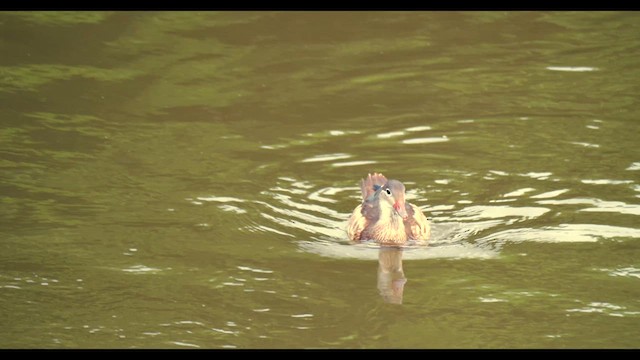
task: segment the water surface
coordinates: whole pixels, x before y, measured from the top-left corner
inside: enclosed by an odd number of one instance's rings
[[[638,348],[640,328],[640,151],[638,147],[640,75],[640,18],[637,13],[595,12],[0,12],[0,322],[0,348],[504,348]],[[427,248],[381,249],[372,244],[349,245],[344,230],[347,218],[359,201],[358,180],[374,170],[405,182],[408,198],[433,220],[433,239]]]

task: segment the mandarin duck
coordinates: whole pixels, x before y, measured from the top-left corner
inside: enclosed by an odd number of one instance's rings
[[[405,202],[405,187],[399,180],[387,180],[385,176],[377,172],[361,180],[362,204],[355,208],[348,222],[347,231],[349,239],[353,241],[372,240],[382,244],[395,245],[402,245],[408,240],[428,241],[430,234],[430,226],[429,222],[420,209],[416,205]]]

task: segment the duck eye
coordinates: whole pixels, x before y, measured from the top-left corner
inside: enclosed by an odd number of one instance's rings
[[[391,194],[391,190],[387,188],[386,191],[385,189],[386,194],[390,196]]]

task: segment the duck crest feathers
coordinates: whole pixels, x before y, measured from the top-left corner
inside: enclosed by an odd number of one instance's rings
[[[361,188],[363,199],[364,201],[371,196],[381,187],[386,184],[388,180],[385,176],[380,173],[374,173],[372,174],[368,174],[367,178],[361,180]]]

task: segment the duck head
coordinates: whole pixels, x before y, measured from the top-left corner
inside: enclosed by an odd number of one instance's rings
[[[392,209],[392,212],[399,216],[404,220],[406,220],[408,216],[405,206],[405,187],[399,180],[390,180],[384,185],[379,187],[373,196],[378,200],[381,207],[387,207]]]

